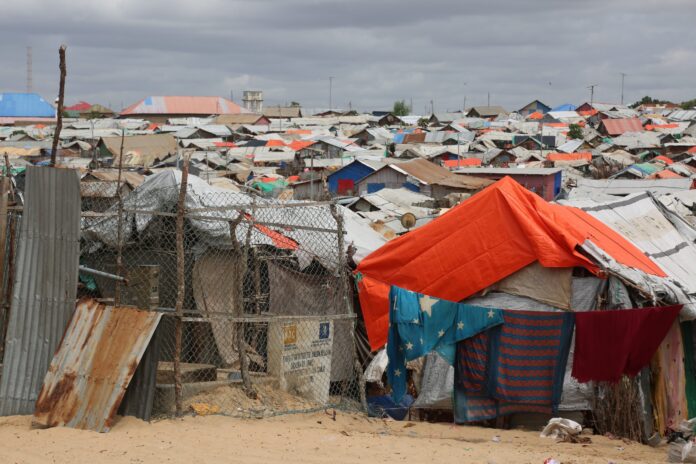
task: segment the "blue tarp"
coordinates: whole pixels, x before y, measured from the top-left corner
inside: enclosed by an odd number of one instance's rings
[[[0,117],[32,117],[51,118],[56,116],[54,107],[37,94],[19,93],[0,93]]]
[[[575,111],[577,108],[577,106],[572,104],[562,104],[552,109],[551,111]]]

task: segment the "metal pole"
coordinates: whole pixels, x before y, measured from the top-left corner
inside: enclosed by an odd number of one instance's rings
[[[621,105],[625,104],[624,103],[624,82],[626,74],[622,72],[621,74],[620,72],[621,78]]]
[[[116,275],[123,275],[122,253],[123,245],[123,217],[124,211],[123,198],[121,188],[123,161],[123,153],[124,147],[125,129],[122,129],[122,133],[119,158],[117,182],[118,213],[117,224],[117,245],[116,268]],[[114,300],[114,304],[119,306],[121,299],[121,292],[120,283],[118,280],[115,285]]]
[[[334,78],[333,76],[329,76],[329,111],[332,111],[332,82]]]

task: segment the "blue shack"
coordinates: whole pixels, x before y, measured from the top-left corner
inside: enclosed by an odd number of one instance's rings
[[[357,193],[355,187],[358,181],[382,167],[384,163],[377,161],[357,159],[353,161],[327,176],[327,181],[329,192],[333,195],[352,195]]]

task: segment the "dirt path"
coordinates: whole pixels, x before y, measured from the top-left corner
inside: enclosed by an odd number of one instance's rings
[[[338,412],[335,421],[324,413],[283,416],[261,420],[232,418],[220,416],[194,417],[148,423],[132,418],[122,418],[109,433],[101,434],[64,428],[31,430],[29,416],[0,418],[0,464],[65,463],[73,464],[90,463],[180,463],[195,464],[224,463],[311,463],[334,464],[359,462],[363,464],[400,462],[421,463],[541,463],[549,456],[563,463],[579,463],[666,462],[666,447],[656,448],[593,436],[589,445],[557,443],[550,439],[540,438],[538,432],[514,430],[507,431],[442,424],[391,422]],[[492,441],[497,434],[499,441]]]

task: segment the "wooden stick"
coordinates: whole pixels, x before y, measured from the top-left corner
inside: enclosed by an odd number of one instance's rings
[[[65,56],[66,46],[62,44],[59,50],[59,58],[60,80],[57,113],[57,123],[54,131],[51,156],[51,166],[55,166],[56,162],[56,157],[59,141],[60,134],[62,129],[62,116],[64,104],[64,96],[66,72],[66,65]]]
[[[116,275],[123,277],[122,251],[123,249],[123,218],[124,210],[123,199],[121,189],[122,174],[123,162],[122,163],[124,145],[125,129],[122,129],[117,181],[118,214],[117,223],[117,245],[116,268]],[[117,307],[121,301],[121,285],[118,279],[115,283],[114,302]]]
[[[177,291],[175,308],[176,312],[175,339],[174,373],[175,383],[175,399],[176,415],[180,417],[183,413],[182,398],[181,361],[183,330],[183,309],[185,293],[185,273],[184,236],[185,202],[187,188],[189,161],[187,156],[183,156],[183,160],[180,189],[177,204],[176,231],[177,280]]]

